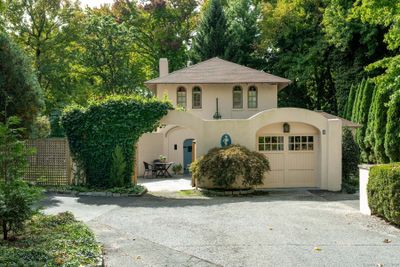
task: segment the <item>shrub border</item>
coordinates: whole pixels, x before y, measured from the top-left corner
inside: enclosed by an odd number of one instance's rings
[[[46,193],[53,193],[65,195],[80,196],[89,196],[100,197],[98,196],[107,197],[138,197],[142,196],[148,192],[147,188],[144,187],[144,188],[141,192],[137,193],[115,193],[104,191],[99,191],[81,192],[73,190],[65,189],[58,189],[54,188],[54,189],[50,188],[45,190]]]

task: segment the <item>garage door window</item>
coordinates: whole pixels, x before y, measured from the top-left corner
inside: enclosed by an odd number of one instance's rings
[[[312,136],[289,136],[289,151],[313,151],[314,149],[314,137]]]
[[[284,137],[282,136],[260,136],[258,139],[258,147],[259,151],[283,151],[284,149]]]

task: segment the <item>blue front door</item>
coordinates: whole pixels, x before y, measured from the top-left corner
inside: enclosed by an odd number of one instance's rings
[[[185,174],[189,173],[189,166],[192,162],[192,147],[193,139],[186,139],[183,144],[183,169]]]

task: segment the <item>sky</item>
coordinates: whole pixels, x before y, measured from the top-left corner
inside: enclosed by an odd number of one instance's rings
[[[115,0],[80,0],[82,8],[83,7],[87,7],[85,6],[93,7],[97,7],[101,5],[102,4],[112,3]]]

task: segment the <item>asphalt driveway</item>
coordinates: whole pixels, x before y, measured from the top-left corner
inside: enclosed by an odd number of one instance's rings
[[[185,196],[170,192],[149,194],[139,198],[77,197],[50,195],[45,202],[47,213],[56,213],[68,210],[87,223],[95,232],[100,242],[105,245],[107,266],[296,266],[400,266],[400,230],[376,218],[362,215],[358,211],[358,201],[349,195],[299,190],[271,192],[267,195],[247,197],[219,197]]]

